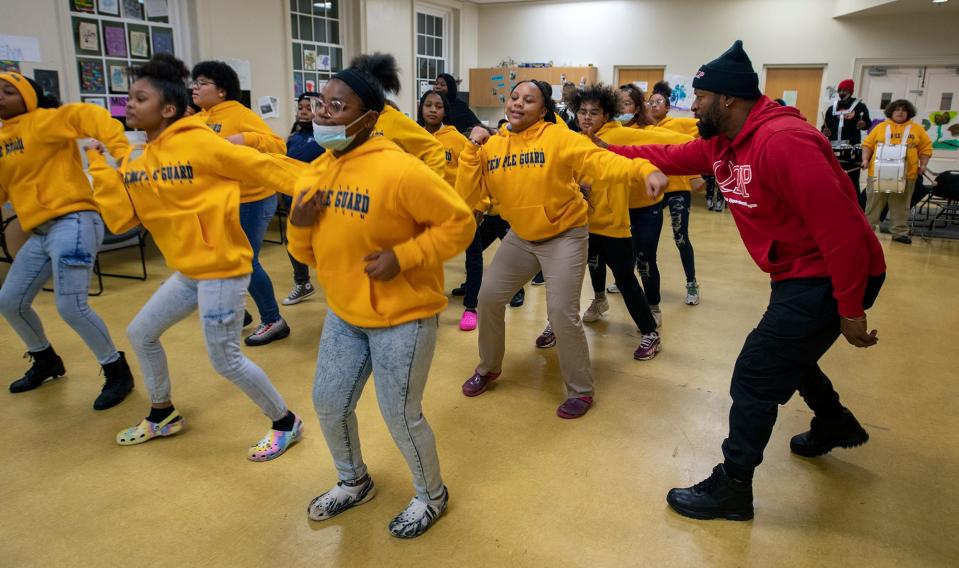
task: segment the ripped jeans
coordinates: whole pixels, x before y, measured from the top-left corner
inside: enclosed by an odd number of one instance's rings
[[[151,402],[158,404],[171,401],[171,387],[166,355],[159,339],[165,331],[199,309],[207,351],[214,369],[241,389],[273,422],[282,419],[288,412],[284,401],[263,370],[244,355],[240,348],[240,343],[249,274],[231,278],[203,280],[192,279],[176,272],[164,282],[138,313],[128,327],[127,334],[138,359]]]
[[[674,241],[679,251],[681,261],[687,282],[692,282],[696,281],[694,254],[688,231],[691,202],[691,192],[687,190],[667,193],[663,202],[665,207],[669,210],[673,232]]]
[[[39,225],[18,253],[0,290],[0,311],[24,343],[29,353],[42,351],[51,346],[39,317],[32,305],[35,298],[49,279],[53,277],[55,303],[60,316],[84,341],[102,365],[116,361],[119,355],[104,322],[88,305],[89,284],[96,256],[104,236],[104,225],[96,211],[81,211],[64,215]]]

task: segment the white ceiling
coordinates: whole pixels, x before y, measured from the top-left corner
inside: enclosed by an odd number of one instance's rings
[[[938,13],[959,14],[959,0],[950,0],[941,4],[933,4],[931,0],[888,0],[887,2],[877,6],[860,10],[852,10],[849,15],[902,15],[914,13]],[[516,3],[550,3],[543,0],[466,0],[473,3],[482,5]],[[837,0],[837,4],[842,4],[841,0]],[[568,2],[571,0],[558,0]],[[713,0],[719,2],[725,0]]]

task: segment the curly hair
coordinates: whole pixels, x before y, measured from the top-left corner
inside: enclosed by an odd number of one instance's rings
[[[913,103],[905,99],[899,99],[888,103],[884,109],[884,113],[887,118],[891,119],[894,111],[901,108],[907,112],[907,120],[913,119],[917,114],[917,110]]]
[[[362,54],[355,57],[351,61],[349,67],[364,72],[376,80],[386,93],[396,94],[400,92],[401,86],[397,62],[394,56],[390,54],[378,52],[370,54]]]
[[[241,99],[241,90],[239,78],[235,70],[227,64],[221,61],[204,61],[195,65],[191,74],[191,78],[195,80],[203,76],[213,81],[216,87],[225,91],[225,96],[227,101],[235,101]]]
[[[151,59],[142,65],[133,69],[133,76],[135,80],[146,79],[161,93],[164,104],[172,104],[176,109],[176,113],[173,119],[177,120],[183,116],[191,97],[185,81],[190,76],[190,72],[182,61],[168,53],[157,53]]]
[[[596,83],[585,87],[576,91],[571,101],[571,107],[574,112],[578,112],[581,107],[584,103],[590,102],[594,103],[601,108],[606,115],[611,118],[617,114],[618,108],[618,96],[614,89],[610,86],[600,83]]]

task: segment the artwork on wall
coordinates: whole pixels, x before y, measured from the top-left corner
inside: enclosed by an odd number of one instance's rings
[[[127,57],[128,54],[125,29],[122,24],[111,23],[103,21],[103,31],[105,54],[110,57]]]
[[[174,43],[172,30],[168,28],[155,27],[151,27],[152,48],[154,54],[159,53],[167,53],[174,54]]]
[[[106,88],[103,62],[99,60],[87,59],[78,59],[78,66],[81,88],[81,92],[86,93],[106,93]]]
[[[147,59],[150,57],[150,50],[148,28],[131,25],[129,27],[129,49],[131,57]]]
[[[144,19],[143,6],[139,0],[122,0],[123,16],[127,18],[142,20]]]
[[[959,112],[955,111],[936,111],[930,113],[927,119],[922,119],[922,123],[933,142],[933,150],[942,150],[959,151],[959,122],[957,119]]]
[[[129,90],[129,72],[127,62],[108,62],[108,67],[109,87],[111,92],[116,93],[127,93]]]
[[[15,72],[20,73],[20,67],[18,61],[4,59],[0,59],[0,72]]]
[[[107,99],[104,97],[82,97],[82,102],[90,104],[94,104],[103,108],[109,110],[107,104]]]
[[[100,14],[108,15],[113,16],[119,16],[120,14],[119,0],[98,0],[98,10]]]
[[[72,24],[74,39],[74,46],[78,55],[101,55],[99,32],[99,24],[97,20],[80,18],[73,17]]]
[[[126,107],[128,100],[128,96],[111,96],[109,99],[109,109],[112,116],[118,118],[126,117]]]
[[[96,12],[94,0],[71,0],[70,4],[71,8],[71,11],[77,12],[94,13]]]
[[[672,89],[672,93],[670,97],[670,106],[676,110],[690,110],[692,104],[695,98],[691,84],[692,80],[691,77],[680,75],[670,75],[665,78]]]
[[[307,71],[316,71],[317,57],[316,51],[308,49],[303,49],[303,69]]]
[[[61,100],[58,72],[54,70],[34,69],[34,79],[41,87],[45,95],[54,97],[58,100]]]

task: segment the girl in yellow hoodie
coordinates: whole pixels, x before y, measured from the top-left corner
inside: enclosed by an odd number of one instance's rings
[[[132,376],[122,352],[118,352],[104,323],[88,304],[89,282],[104,230],[75,142],[77,138],[90,137],[103,141],[116,158],[124,155],[128,147],[122,125],[104,109],[90,104],[71,104],[56,108],[58,103],[45,97],[38,84],[18,73],[0,73],[0,204],[11,201],[24,231],[32,234],[17,254],[0,291],[0,311],[25,344],[33,363],[24,376],[10,384],[10,392],[18,393],[35,389],[45,381],[65,374],[64,364],[49,342],[38,315],[32,308],[33,300],[52,274],[56,306],[62,318],[87,344],[102,366],[106,381],[94,404],[96,410],[109,408],[121,402],[133,386]]]
[[[383,136],[395,143],[404,151],[419,159],[442,178],[447,168],[444,145],[418,124],[396,108],[390,100],[379,115],[373,136]],[[361,70],[376,79],[382,89],[387,95],[399,93],[401,86],[396,61],[392,55],[377,52],[372,54],[361,54],[351,61],[350,68]]]
[[[374,66],[372,74],[355,67],[336,73],[315,102],[314,136],[327,150],[296,183],[289,238],[289,251],[301,262],[315,266],[329,306],[321,335],[313,395],[317,414],[340,480],[336,486],[312,500],[307,510],[312,520],[323,521],[372,498],[376,490],[361,454],[355,407],[372,372],[381,413],[412,474],[416,495],[388,527],[393,536],[410,539],[424,533],[445,510],[449,496],[441,477],[435,439],[422,411],[422,399],[435,346],[439,314],[447,305],[443,284],[443,262],[465,249],[476,228],[470,211],[444,180],[387,138],[372,135],[387,103]]]
[[[194,66],[192,73],[192,100],[204,110],[196,116],[215,132],[232,143],[248,146],[267,153],[282,154],[286,153],[286,144],[257,114],[239,102],[241,91],[238,75],[228,64],[218,61],[203,61]],[[259,262],[259,254],[266,231],[277,209],[278,197],[270,188],[252,183],[241,183],[240,224],[249,241],[253,251],[252,272],[248,291],[254,302],[260,315],[260,323],[245,340],[247,346],[260,346],[289,336],[290,328],[281,315],[271,278]]]
[[[107,164],[95,145],[87,148],[95,197],[111,230],[120,233],[139,223],[150,232],[173,272],[128,326],[128,336],[137,354],[152,403],[150,414],[138,425],[121,431],[115,438],[120,445],[139,444],[160,436],[170,436],[182,430],[184,422],[172,404],[169,373],[160,335],[198,309],[209,356],[215,370],[242,389],[273,422],[270,431],[247,453],[251,461],[266,461],[277,457],[301,437],[302,420],[291,412],[263,370],[247,358],[239,349],[246,290],[250,279],[252,250],[239,222],[240,181],[251,182],[273,190],[292,186],[301,169],[250,148],[229,144],[196,119],[182,119],[189,95],[184,81],[189,74],[183,63],[169,54],[159,54],[135,71],[127,109],[128,125],[146,131],[148,142],[139,157],[130,160],[130,151],[117,171]]]
[[[567,390],[567,399],[556,411],[561,418],[579,418],[591,407],[594,391],[587,344],[579,313],[579,302],[587,256],[588,235],[587,226],[588,207],[576,180],[586,176],[602,181],[625,184],[646,182],[649,189],[663,189],[669,180],[648,162],[627,162],[598,147],[583,136],[556,125],[549,83],[523,80],[513,88],[506,106],[510,130],[491,136],[485,128],[474,128],[470,135],[471,143],[461,154],[456,189],[472,207],[488,197],[496,200],[511,228],[485,274],[479,296],[479,366],[462,387],[465,396],[478,396],[500,375],[505,348],[505,306],[517,289],[541,269],[545,276],[550,327],[546,334],[558,344],[560,365]]]

